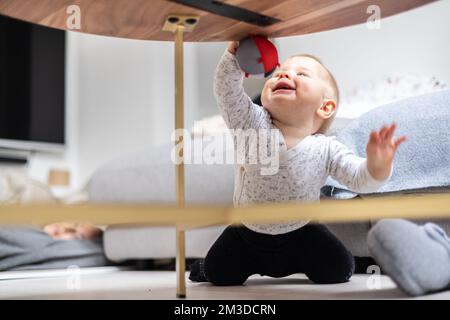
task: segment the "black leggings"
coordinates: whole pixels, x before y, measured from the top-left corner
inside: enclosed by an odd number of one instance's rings
[[[277,235],[264,234],[255,232],[243,226],[230,226],[226,228],[210,249],[205,259],[204,269],[207,280],[213,284],[222,286],[243,284],[250,275],[257,274],[278,278],[297,273],[305,273],[312,282],[325,284],[347,282],[353,273],[355,268],[353,256],[344,246],[324,225],[316,224],[307,224],[306,226],[288,233]]]

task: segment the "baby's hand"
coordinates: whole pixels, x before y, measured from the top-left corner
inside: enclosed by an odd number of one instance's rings
[[[376,180],[385,180],[389,175],[395,153],[399,145],[406,140],[406,136],[402,136],[396,139],[393,139],[394,132],[396,128],[396,124],[394,123],[389,127],[383,126],[379,132],[375,131],[372,131],[366,148],[367,156],[367,164],[369,172]]]
[[[231,54],[235,55],[238,47],[239,46],[239,42],[235,41],[231,41],[233,42],[229,42],[228,49],[228,50]]]

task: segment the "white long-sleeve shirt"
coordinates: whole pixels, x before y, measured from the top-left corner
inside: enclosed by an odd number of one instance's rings
[[[331,176],[340,183],[346,185],[349,189],[358,193],[369,193],[377,190],[390,178],[392,172],[386,180],[380,181],[373,178],[368,171],[366,159],[355,155],[352,151],[333,137],[329,137],[322,134],[315,134],[307,136],[293,147],[288,150],[280,130],[273,125],[271,117],[265,108],[253,103],[251,99],[244,91],[243,85],[244,73],[240,68],[234,55],[226,51],[223,55],[217,67],[214,82],[214,91],[219,110],[229,129],[236,129],[247,130],[274,129],[279,135],[267,138],[267,143],[275,143],[279,145],[278,156],[278,166],[275,174],[262,174],[261,168],[268,167],[260,163],[255,164],[243,163],[235,165],[235,183],[233,203],[235,207],[251,204],[274,202],[318,202],[320,198],[320,189],[325,183],[327,177]],[[289,232],[304,226],[310,221],[294,221],[285,223],[267,224],[242,223],[257,233],[278,234]],[[246,158],[251,153],[250,149],[246,147],[245,152]],[[235,152],[237,147],[237,141],[235,136]]]

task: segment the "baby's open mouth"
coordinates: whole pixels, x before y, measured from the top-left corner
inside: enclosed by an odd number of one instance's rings
[[[294,85],[288,81],[284,80],[279,80],[272,89],[272,92],[275,93],[275,92],[280,93],[288,93],[295,92],[295,90],[296,90]]]

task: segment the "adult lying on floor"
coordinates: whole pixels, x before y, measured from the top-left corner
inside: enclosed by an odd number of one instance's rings
[[[83,223],[62,222],[47,225],[42,228],[24,226],[14,227],[0,227],[0,271],[13,270],[28,270],[45,269],[66,268],[73,265],[80,267],[95,267],[113,264],[105,258],[103,247],[103,231],[99,228],[91,224]]]

